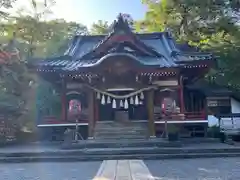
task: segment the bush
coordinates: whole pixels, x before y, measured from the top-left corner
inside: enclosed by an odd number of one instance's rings
[[[208,130],[208,137],[217,138],[221,137],[220,136],[220,128],[217,126],[211,126],[213,127],[209,127]]]
[[[176,125],[172,124],[169,124],[168,127],[168,137],[169,141],[177,141],[179,138],[179,129]]]

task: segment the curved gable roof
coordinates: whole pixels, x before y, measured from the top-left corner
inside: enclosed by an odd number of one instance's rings
[[[209,60],[213,59],[212,54],[208,53],[204,53],[195,51],[190,48],[183,47],[176,44],[170,32],[168,31],[152,33],[146,33],[142,34],[138,33],[133,33],[128,24],[120,14],[117,19],[112,25],[108,35],[81,35],[75,36],[69,45],[62,58],[58,57],[49,59],[47,61],[43,61],[38,65],[44,67],[57,68],[61,68],[65,70],[72,70],[77,68],[85,67],[89,67],[97,65],[102,58],[107,55],[113,53],[124,53],[134,55],[138,59],[145,65],[157,65],[160,67],[172,67],[181,66],[194,62],[199,62],[199,60]]]

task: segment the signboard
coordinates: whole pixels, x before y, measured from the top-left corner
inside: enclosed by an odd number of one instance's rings
[[[68,83],[67,85],[67,89],[80,89],[84,86],[82,84],[78,83]]]
[[[230,100],[228,99],[207,99],[207,106],[210,107],[225,106],[230,106]]]

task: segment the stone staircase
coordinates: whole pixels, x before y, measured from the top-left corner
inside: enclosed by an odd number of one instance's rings
[[[121,139],[146,139],[148,135],[148,128],[147,123],[133,122],[97,122],[95,126],[94,138],[97,139],[102,140]]]

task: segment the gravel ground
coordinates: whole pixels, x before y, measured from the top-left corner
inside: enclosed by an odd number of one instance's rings
[[[79,162],[77,163],[30,163],[8,164],[0,164],[0,179],[3,180],[92,180],[93,178],[96,174],[100,166],[101,162]]]
[[[155,180],[240,180],[240,157],[236,158],[221,158],[199,159],[193,159],[171,160],[149,161],[144,161],[147,166],[152,174],[155,178]]]

